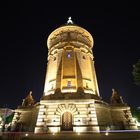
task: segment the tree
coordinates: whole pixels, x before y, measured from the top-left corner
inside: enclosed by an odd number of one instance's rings
[[[7,123],[7,124],[11,122],[12,122],[12,120],[14,116],[14,111],[13,113],[6,117],[5,123]]]
[[[140,59],[139,59],[136,64],[133,65],[133,71],[132,72],[134,79],[136,85],[140,86]]]
[[[137,118],[137,121],[140,122],[140,110],[137,108],[131,108],[132,116],[135,118]]]

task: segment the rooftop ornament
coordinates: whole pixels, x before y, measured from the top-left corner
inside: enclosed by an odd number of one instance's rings
[[[70,16],[67,21],[67,24],[73,24],[72,18]]]

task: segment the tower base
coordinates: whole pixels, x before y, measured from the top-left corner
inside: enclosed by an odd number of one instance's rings
[[[84,132],[98,132],[101,130],[111,130],[132,129],[137,129],[137,127],[133,119],[131,114],[130,107],[124,104],[120,105],[110,105],[106,103],[101,100],[89,99],[74,99],[70,100],[41,100],[40,103],[40,107],[38,115],[38,117],[35,129],[35,133],[44,133],[48,132],[55,133],[62,131]],[[127,114],[127,119],[126,117]]]

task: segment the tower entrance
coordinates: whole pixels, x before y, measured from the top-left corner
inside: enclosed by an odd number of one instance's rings
[[[62,128],[61,129],[65,131],[69,131],[72,130],[72,114],[69,112],[64,112],[62,116]]]

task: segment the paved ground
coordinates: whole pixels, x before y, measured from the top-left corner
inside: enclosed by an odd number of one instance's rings
[[[50,134],[52,133],[48,134],[40,134],[36,135],[31,133],[12,133],[6,134],[6,133],[1,136],[0,135],[0,140],[140,140],[140,132],[130,132],[112,133],[108,133],[108,135],[105,134],[107,133],[81,133],[77,134],[79,133],[69,132],[62,132],[64,133]]]

